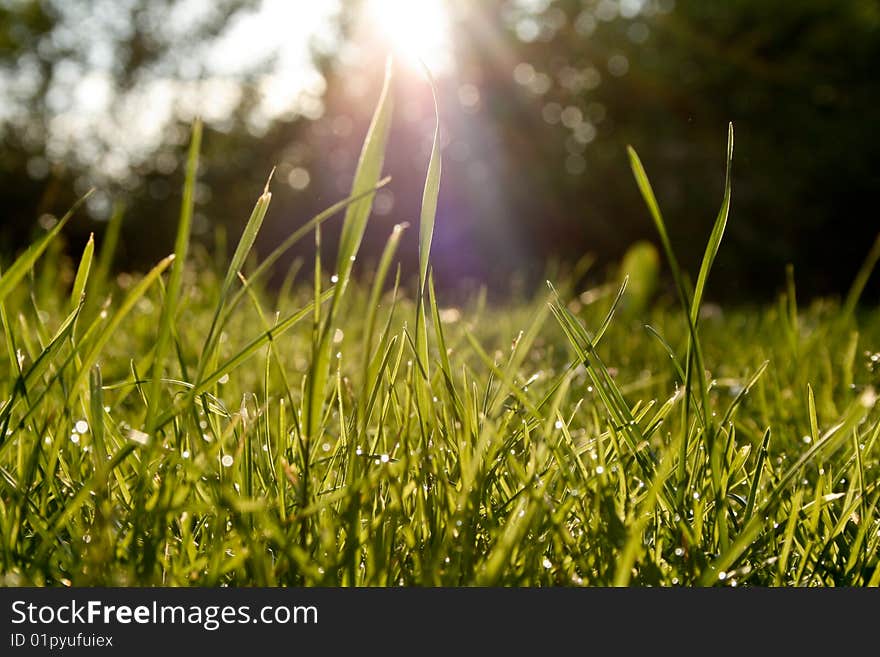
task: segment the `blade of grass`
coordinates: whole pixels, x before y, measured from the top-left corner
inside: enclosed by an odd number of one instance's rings
[[[173,327],[175,321],[182,288],[184,270],[189,246],[194,203],[194,195],[202,136],[202,122],[197,118],[193,125],[187,160],[182,200],[174,253],[175,258],[165,295],[159,322],[159,326],[151,373],[151,381],[148,398],[149,404],[144,424],[147,434],[152,434],[156,429],[154,423],[160,404],[161,381],[164,375],[166,353],[171,343]]]

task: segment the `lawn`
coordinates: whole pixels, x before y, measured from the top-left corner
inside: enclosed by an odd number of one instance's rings
[[[398,275],[395,260],[403,227],[395,227],[375,267],[354,267],[380,175],[392,108],[386,86],[365,141],[351,196],[301,227],[271,253],[257,255],[252,247],[263,221],[271,221],[271,180],[259,198],[231,259],[189,241],[201,128],[194,126],[175,252],[144,274],[112,269],[119,214],[98,246],[90,240],[76,262],[63,255],[64,218],[2,271],[0,295],[3,344],[0,362],[0,583],[7,585],[439,585],[568,586],[619,585],[878,585],[878,472],[880,424],[875,387],[880,381],[880,312],[859,306],[859,296],[876,258],[869,257],[847,298],[797,306],[795,274],[776,305],[723,309],[702,300],[711,293],[711,267],[729,218],[730,177],[711,233],[693,237],[708,244],[702,267],[693,278],[679,269],[648,179],[634,151],[630,153],[636,185],[646,200],[645,222],[654,222],[673,286],[645,302],[643,291],[655,281],[639,267],[587,288],[569,275],[527,298],[492,304],[479,294],[460,307],[447,305],[431,284],[430,251],[441,171],[436,135],[418,225],[421,267],[412,277]],[[269,287],[266,276],[299,239],[319,240],[324,221],[344,221],[336,256],[305,271],[292,266],[281,287]]]

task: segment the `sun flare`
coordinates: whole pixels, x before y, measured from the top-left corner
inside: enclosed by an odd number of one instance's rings
[[[387,40],[391,48],[398,57],[415,63],[420,59],[433,68],[449,66],[450,42],[449,19],[445,0],[368,0],[368,16],[373,28]]]

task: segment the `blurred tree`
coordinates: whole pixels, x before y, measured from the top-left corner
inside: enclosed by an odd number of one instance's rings
[[[483,12],[508,26],[500,51],[513,56],[495,61],[520,87],[519,97],[527,108],[512,112],[502,93],[488,108],[506,129],[504,141],[516,166],[509,189],[523,215],[540,218],[530,223],[530,242],[544,245],[543,251],[576,257],[585,249],[617,258],[636,237],[655,237],[627,167],[625,144],[636,146],[654,183],[677,249],[694,272],[721,200],[726,122],[736,123],[733,206],[728,239],[719,256],[711,293],[764,298],[776,292],[787,262],[794,263],[799,287],[811,294],[845,290],[880,226],[870,207],[880,179],[876,165],[880,143],[872,134],[880,116],[880,80],[873,69],[880,58],[880,4],[870,0],[803,0],[798,2],[669,0],[526,0],[484,3]]]

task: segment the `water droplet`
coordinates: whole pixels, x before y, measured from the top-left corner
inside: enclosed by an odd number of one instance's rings
[[[389,455],[387,454],[382,454],[380,458],[381,462],[384,463],[388,463],[390,459]]]
[[[545,569],[549,569],[552,568],[553,564],[552,563],[549,559],[545,557],[542,561],[542,565]]]
[[[339,278],[336,274],[332,275],[330,280],[332,284],[338,283],[339,279]]]
[[[718,575],[718,579],[721,581],[725,580],[727,577],[727,573],[723,571],[720,571]]]
[[[221,464],[225,467],[231,467],[233,464],[234,460],[232,456],[228,454],[223,456],[221,460]]]
[[[78,434],[83,434],[89,431],[89,427],[88,423],[84,420],[80,420],[75,423],[74,429]]]
[[[802,439],[805,444],[807,444],[811,443],[811,436],[807,435],[804,435]]]
[[[89,543],[91,542],[91,538],[90,534],[84,534],[83,537],[83,541],[88,544]]]
[[[331,448],[331,445],[328,443],[326,442],[322,444],[322,450],[325,452],[329,452]]]
[[[563,427],[563,423],[561,420],[557,420],[554,425],[556,429],[562,429]]]
[[[75,444],[79,444],[80,437],[78,433],[72,433],[70,437],[70,441]]]
[[[219,384],[224,384],[228,383],[229,379],[229,374],[227,373],[222,376],[218,381]]]
[[[603,466],[600,465],[595,468],[595,471],[597,475],[602,475],[604,472],[605,471]]]
[[[674,550],[674,554],[679,557],[683,556],[684,554],[684,549],[680,547],[679,547]]]
[[[344,333],[341,329],[337,328],[334,333],[333,339],[333,343],[338,344],[342,342],[344,338]]]
[[[44,443],[48,445],[49,444],[51,444],[52,440],[50,436],[46,435],[44,439]]]

